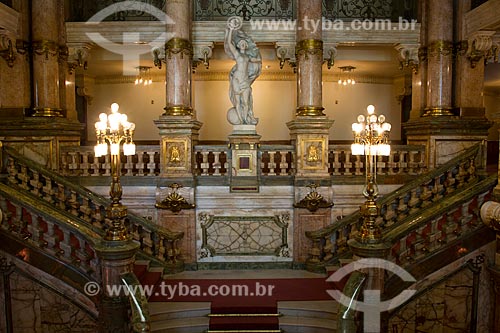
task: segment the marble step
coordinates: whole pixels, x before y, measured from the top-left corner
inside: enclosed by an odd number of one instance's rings
[[[285,317],[310,318],[315,318],[332,320],[336,320],[339,305],[336,301],[332,300],[330,301],[282,301],[278,302],[278,312]]]
[[[280,329],[287,333],[335,333],[337,330],[337,321],[330,319],[318,318],[314,318],[294,317],[286,315],[280,318]]]
[[[149,308],[150,315],[151,321],[156,323],[165,321],[198,317],[207,317],[211,309],[211,302],[152,302],[148,304]]]
[[[204,332],[209,329],[209,319],[208,315],[203,317],[190,317],[161,321],[151,321],[151,332],[160,333],[197,333]]]

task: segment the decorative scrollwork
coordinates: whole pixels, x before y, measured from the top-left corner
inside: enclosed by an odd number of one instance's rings
[[[312,212],[316,212],[320,208],[331,208],[334,204],[325,200],[323,196],[317,192],[316,188],[318,187],[318,184],[313,183],[307,186],[312,190],[305,196],[306,197],[294,205],[295,208],[305,208]]]
[[[54,57],[58,56],[60,52],[60,48],[58,44],[56,42],[48,40],[42,40],[40,41],[33,41],[32,44],[32,50],[34,54],[39,55],[45,55],[45,58],[48,59],[49,55]]]
[[[182,185],[174,183],[169,186],[173,191],[161,202],[156,204],[155,207],[159,209],[167,209],[175,213],[177,213],[184,209],[191,209],[195,208],[195,204],[190,204],[184,197],[177,192],[178,189],[182,187]]]
[[[6,62],[9,67],[13,67],[15,59],[16,59],[16,55],[14,51],[13,43],[12,39],[8,38],[8,37],[0,35],[0,56],[5,59]]]
[[[220,0],[216,1],[202,0],[195,0],[194,3],[195,19],[199,21],[208,20],[223,20],[232,16],[241,16],[245,21],[258,18],[292,18],[294,13],[294,5],[293,1],[287,0],[246,0],[242,1],[232,0]]]
[[[455,49],[454,46],[453,42],[449,41],[441,40],[437,40],[430,44],[427,49],[429,58],[430,57],[447,56],[452,55]]]
[[[338,1],[337,15],[336,18],[363,18],[367,19],[382,18],[390,18],[392,14],[393,5],[391,0],[381,0],[377,1],[367,0],[351,0],[347,1]],[[334,4],[336,2],[324,0],[327,13],[332,13],[334,9],[335,11]]]

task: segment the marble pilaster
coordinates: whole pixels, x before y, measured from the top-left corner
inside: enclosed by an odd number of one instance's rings
[[[174,0],[166,2],[166,15],[175,23],[167,25],[167,31],[169,39],[165,45],[166,81],[166,105],[164,115],[175,116],[179,116],[192,115],[191,89],[192,61],[193,49],[191,41],[191,1],[187,0]]]
[[[60,7],[63,3],[59,0],[37,1],[32,1],[32,37],[33,79],[34,98],[33,105],[34,116],[49,117],[59,117],[63,116],[63,112],[61,108],[60,93],[60,70],[59,61],[61,54],[61,49],[59,43],[60,28],[61,26],[60,21],[64,19],[60,14]]]

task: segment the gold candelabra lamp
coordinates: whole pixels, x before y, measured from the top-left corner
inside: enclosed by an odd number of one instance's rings
[[[388,138],[391,128],[390,123],[385,122],[385,116],[375,114],[375,108],[372,104],[367,107],[368,116],[358,115],[357,122],[352,124],[352,128],[354,136],[354,142],[351,146],[352,155],[365,155],[365,170],[366,176],[363,194],[367,200],[361,208],[361,214],[363,218],[363,224],[357,239],[363,243],[376,243],[380,241],[381,237],[381,230],[376,224],[376,220],[380,213],[380,211],[375,201],[378,194],[378,188],[376,179],[377,167],[377,156],[390,156],[390,147]]]
[[[120,158],[120,145],[123,145],[123,152],[125,156],[135,155],[135,145],[132,138],[135,127],[134,123],[128,122],[126,115],[118,112],[120,106],[116,103],[111,104],[111,114],[101,113],[99,116],[100,121],[95,123],[97,142],[94,148],[96,157],[104,156],[108,154],[108,144],[110,148],[111,162],[111,171],[112,181],[109,194],[112,202],[106,209],[106,216],[109,220],[111,224],[104,239],[114,241],[125,240],[129,237],[124,223],[124,219],[127,215],[127,208],[120,203],[122,195],[122,187],[120,183],[120,171],[121,167]]]

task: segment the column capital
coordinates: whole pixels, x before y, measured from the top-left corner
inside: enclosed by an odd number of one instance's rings
[[[411,67],[413,72],[416,73],[418,72],[418,68],[420,61],[419,53],[420,53],[420,43],[408,44],[404,44],[400,43],[395,45],[395,48],[398,52],[398,57],[400,61],[400,67],[402,68],[407,67]]]
[[[7,30],[0,29],[0,56],[5,59],[9,67],[13,67],[16,56],[16,52],[14,52],[14,48],[16,43],[16,39],[14,34]]]
[[[496,32],[487,30],[481,30],[471,34],[466,42],[467,46],[466,56],[470,60],[471,68],[475,68],[478,62],[485,58],[489,58],[492,57],[498,59],[498,44],[494,45],[493,37]],[[496,47],[496,53],[494,48]]]
[[[336,55],[337,57],[337,51],[338,43],[324,43],[323,46],[324,61],[328,62],[327,63],[327,68],[330,69],[334,66]]]
[[[212,57],[213,54],[214,42],[197,42],[193,43],[193,68],[196,68],[198,65],[203,64],[208,70],[210,64],[209,62]]]
[[[82,42],[84,43],[73,43],[67,44],[68,50],[68,68],[71,75],[76,67],[81,67],[87,70],[87,64],[90,54],[91,49],[96,45],[92,43]]]
[[[295,47],[295,43],[291,42],[276,42],[275,45],[277,57],[280,61],[280,69],[283,69],[284,65],[288,62],[291,67],[295,70],[296,66]]]

